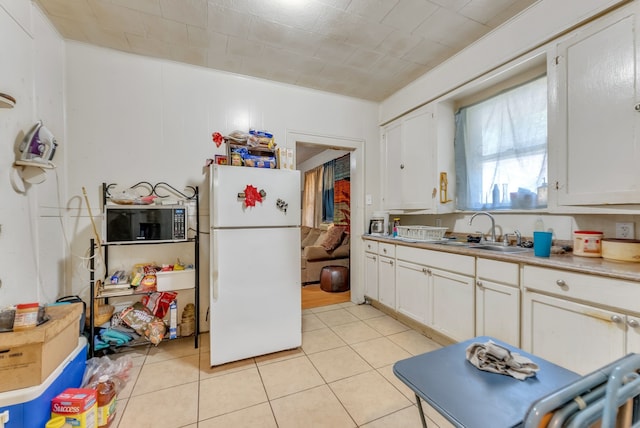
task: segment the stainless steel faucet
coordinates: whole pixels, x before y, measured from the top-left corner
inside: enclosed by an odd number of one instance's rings
[[[479,215],[485,215],[489,217],[491,221],[491,242],[496,242],[496,241],[495,220],[493,215],[487,212],[478,212],[474,214],[473,214],[470,219],[468,224],[471,225],[474,218]]]
[[[521,234],[519,230],[514,230],[514,233],[516,236],[517,237],[516,246],[522,246],[522,238]]]

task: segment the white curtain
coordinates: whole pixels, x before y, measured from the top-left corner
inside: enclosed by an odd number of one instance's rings
[[[500,209],[518,209],[541,208],[535,204],[537,188],[547,182],[547,104],[546,75],[470,106],[461,108],[456,115],[456,134],[455,139],[457,194],[457,208],[461,210]]]
[[[314,227],[315,228],[319,227],[322,221],[323,167],[320,166],[306,172],[305,173],[302,210],[302,226]]]

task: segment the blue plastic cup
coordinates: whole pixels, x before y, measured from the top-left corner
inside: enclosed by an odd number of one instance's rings
[[[552,242],[552,232],[543,232],[533,232],[534,248],[534,255],[538,257],[550,257]]]

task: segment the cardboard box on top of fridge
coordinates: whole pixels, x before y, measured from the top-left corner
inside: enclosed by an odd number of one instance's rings
[[[83,309],[82,303],[73,303],[46,307],[46,314],[50,319],[46,322],[31,329],[12,332],[2,333],[2,340],[0,344],[0,392],[9,391],[41,384],[77,346],[79,334],[78,325]]]

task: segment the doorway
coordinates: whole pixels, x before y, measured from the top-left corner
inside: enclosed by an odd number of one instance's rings
[[[342,137],[321,135],[297,131],[287,131],[287,147],[295,148],[294,156],[297,170],[301,164],[298,160],[297,152],[305,153],[305,161],[328,150],[350,152],[350,230],[352,238],[359,235],[364,230],[364,169],[363,165],[364,157],[364,141]],[[348,300],[358,303],[363,301],[363,290],[362,277],[363,261],[355,255],[361,254],[362,248],[360,239],[350,239],[350,289]],[[327,293],[344,295],[347,293]]]

